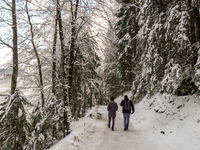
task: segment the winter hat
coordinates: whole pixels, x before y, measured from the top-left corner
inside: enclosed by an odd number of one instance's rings
[[[127,95],[124,96],[125,100],[129,100]]]

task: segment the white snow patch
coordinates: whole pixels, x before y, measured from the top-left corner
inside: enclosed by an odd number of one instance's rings
[[[192,96],[186,96],[180,97],[164,94],[162,95],[158,94],[151,98],[145,97],[139,104],[135,104],[135,113],[131,115],[130,122],[130,129],[127,131],[123,131],[123,117],[120,106],[117,115],[115,125],[115,131],[111,131],[107,126],[107,113],[106,106],[95,107],[83,118],[76,122],[71,123],[72,133],[49,149],[50,150],[101,150],[105,149],[114,150],[112,149],[119,150],[125,146],[126,150],[132,150],[134,145],[134,149],[139,150],[180,150],[178,149],[185,150],[191,149],[192,150],[199,150],[200,144],[200,101],[198,97],[194,95]],[[129,99],[132,96],[130,91],[114,100],[119,104],[123,98],[124,95],[128,95]],[[97,119],[98,114],[102,114],[102,119]]]

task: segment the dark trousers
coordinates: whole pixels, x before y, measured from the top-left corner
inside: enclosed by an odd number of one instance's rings
[[[112,118],[112,129],[114,129],[115,119],[115,117],[110,117],[109,116],[109,120],[108,124],[110,127],[111,119]]]

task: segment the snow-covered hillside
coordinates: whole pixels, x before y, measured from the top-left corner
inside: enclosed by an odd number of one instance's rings
[[[165,94],[161,95],[159,94],[151,98],[146,97],[138,104],[134,106],[136,111],[131,117],[131,125],[129,131],[123,131],[123,122],[121,110],[120,105],[117,114],[116,120],[115,131],[111,131],[107,126],[107,113],[106,106],[102,106],[96,107],[89,111],[87,117],[81,118],[79,121],[71,123],[72,133],[65,138],[57,143],[52,147],[48,150],[101,150],[105,149],[114,150],[120,150],[124,148],[127,150],[173,150],[199,150],[200,144],[200,99],[196,96],[190,96],[178,97]],[[118,97],[115,101],[119,104],[123,97]],[[124,93],[131,97],[130,93]]]
[[[145,98],[141,103],[136,106],[136,113],[134,114],[134,118],[132,118],[132,123],[138,127],[140,127],[148,132],[149,139],[158,144],[165,150],[198,150],[200,146],[200,129],[199,131],[200,123],[200,99],[196,96],[189,96],[179,97],[167,95],[157,95],[151,99]]]

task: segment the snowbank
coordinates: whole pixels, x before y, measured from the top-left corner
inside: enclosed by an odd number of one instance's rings
[[[139,127],[142,129],[148,131],[149,139],[157,143],[163,147],[163,150],[180,150],[178,149],[185,150],[199,150],[200,144],[200,129],[199,131],[200,123],[200,101],[198,97],[194,95],[195,96],[186,96],[180,97],[164,94],[162,95],[158,94],[150,99],[145,97],[142,102],[136,105],[136,111],[134,115],[131,119],[131,123],[135,126]]]
[[[146,97],[139,104],[135,104],[135,113],[131,116],[130,120],[133,128],[126,132],[124,132],[121,123],[117,130],[113,132],[107,128],[107,120],[103,119],[100,121],[96,119],[98,115],[97,114],[102,113],[105,117],[106,110],[106,106],[95,107],[88,113],[86,117],[80,119],[79,121],[71,123],[72,131],[70,135],[53,146],[50,150],[64,150],[68,149],[72,150],[85,149],[89,150],[101,149],[97,145],[102,144],[102,147],[110,143],[101,143],[102,141],[106,141],[110,138],[106,137],[111,134],[124,137],[128,135],[130,139],[138,139],[137,147],[141,145],[141,148],[140,147],[134,150],[145,150],[142,146],[148,143],[149,141],[159,146],[161,150],[199,150],[200,144],[200,100],[196,95],[190,96],[185,96],[181,97],[173,96],[165,94],[158,94],[150,98]],[[132,93],[128,92],[114,100],[119,104],[123,98],[124,95],[128,95],[130,98]],[[122,117],[121,110],[120,105],[117,116],[121,118],[120,123],[122,122]],[[155,148],[148,147],[148,150],[155,150]],[[116,144],[122,141],[115,140]],[[119,120],[115,123],[119,126]],[[122,143],[131,142],[127,140]],[[128,131],[132,134],[127,134]],[[103,137],[107,140],[102,140]],[[91,116],[89,114],[96,114]],[[146,140],[141,140],[144,138]],[[132,147],[129,148],[132,150]]]

